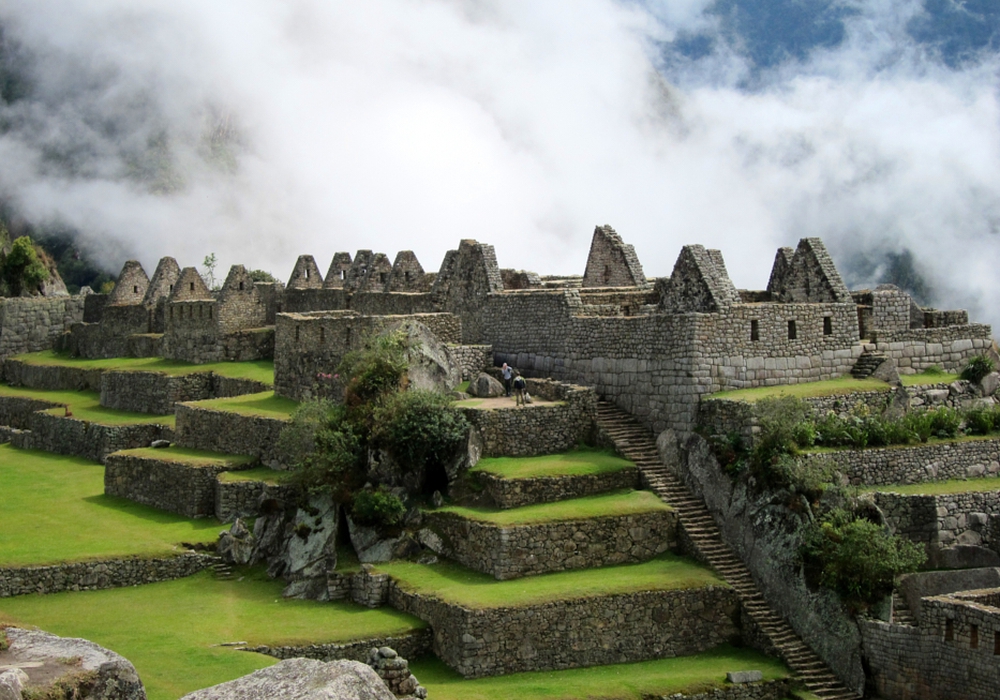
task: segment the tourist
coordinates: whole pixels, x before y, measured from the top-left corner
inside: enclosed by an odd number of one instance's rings
[[[510,398],[511,392],[511,383],[513,374],[513,370],[507,363],[503,363],[502,368],[502,376],[506,396]]]
[[[523,376],[522,377],[519,372],[513,381],[516,405],[526,405],[526,382]]]

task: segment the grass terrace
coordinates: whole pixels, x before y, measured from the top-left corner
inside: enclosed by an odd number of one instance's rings
[[[17,597],[0,600],[0,620],[35,626],[61,636],[86,638],[121,654],[134,663],[145,685],[150,700],[173,700],[193,690],[224,682],[277,663],[277,659],[218,645],[233,642],[275,645],[338,642],[406,633],[426,626],[421,621],[388,608],[370,610],[351,604],[282,599],[283,582],[268,579],[261,570],[242,570],[240,580],[220,581],[207,571],[188,578],[136,587],[90,592]]]
[[[410,663],[411,671],[428,690],[428,696],[437,700],[494,700],[498,698],[517,698],[521,700],[553,700],[571,698],[601,698],[605,700],[638,700],[651,696],[661,697],[681,692],[691,694],[724,687],[726,672],[751,669],[763,671],[765,681],[785,678],[791,675],[781,662],[751,650],[724,645],[701,654],[635,663],[572,669],[557,671],[521,673],[494,677],[466,680],[432,656]]]
[[[880,391],[890,391],[890,385],[883,381],[871,378],[858,380],[848,375],[833,379],[795,384],[759,387],[719,392],[705,396],[704,400],[726,400],[753,403],[762,399],[789,396],[799,398],[809,398],[852,394],[857,392]]]
[[[987,477],[965,480],[955,480],[906,484],[863,487],[861,492],[890,492],[905,495],[944,495],[960,493],[1000,491],[1000,478],[994,477]]]
[[[217,479],[223,483],[256,482],[263,482],[272,485],[279,485],[293,483],[296,477],[295,473],[291,471],[277,470],[266,467],[259,467],[247,470],[224,472],[218,475]]]
[[[589,448],[582,448],[563,453],[531,457],[511,457],[483,458],[470,472],[483,471],[509,479],[589,475],[612,472],[635,466],[632,462],[619,456],[612,451]]]
[[[200,408],[234,413],[242,415],[282,419],[290,419],[292,414],[299,405],[296,401],[275,395],[273,391],[261,392],[261,393],[191,402],[188,404]]]
[[[47,401],[68,407],[74,418],[102,425],[160,424],[174,427],[175,419],[174,415],[162,416],[111,409],[100,405],[100,396],[99,392],[45,390],[20,387],[13,387],[0,383],[0,396],[20,397]],[[45,411],[53,415],[62,416],[65,412],[64,408],[58,407]]]
[[[485,522],[500,526],[522,525],[613,516],[622,516],[655,511],[668,511],[672,509],[652,492],[646,491],[623,490],[598,495],[504,510],[497,510],[451,506],[438,509],[434,512],[452,513],[468,519]]]
[[[168,461],[195,467],[240,466],[248,464],[254,461],[254,457],[221,453],[172,446],[167,448],[138,448],[120,451],[116,454]]]
[[[274,364],[272,360],[265,360],[242,362],[220,362],[204,364],[197,364],[162,358],[113,358],[89,359],[72,357],[67,354],[53,351],[44,351],[16,356],[13,359],[40,366],[63,366],[84,369],[161,372],[172,375],[181,375],[202,372],[212,372],[229,378],[254,380],[273,386],[274,378]]]
[[[403,590],[431,596],[472,609],[531,606],[552,601],[656,590],[674,590],[726,584],[708,569],[687,558],[668,553],[649,561],[635,564],[558,572],[499,582],[492,577],[445,560],[431,565],[400,561],[377,565],[377,569],[391,575]]]
[[[959,375],[954,373],[948,373],[943,371],[925,370],[924,372],[913,374],[899,375],[903,386],[915,386],[932,384],[951,383],[959,379]]]
[[[104,494],[104,469],[102,465],[75,457],[17,449],[9,445],[0,445],[0,491],[3,495],[4,516],[0,534],[0,566],[24,566],[127,556],[164,556],[180,551],[178,543],[214,542],[221,526],[218,521],[209,518],[193,520]]]

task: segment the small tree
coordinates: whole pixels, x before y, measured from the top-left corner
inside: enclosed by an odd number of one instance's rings
[[[255,282],[262,282],[273,283],[279,281],[271,273],[262,269],[251,269],[248,273],[249,277]]]
[[[440,393],[421,390],[411,390],[387,396],[374,411],[374,426],[371,438],[372,445],[385,448],[403,468],[412,471],[423,471],[429,466],[437,465],[442,466],[453,458],[468,436],[469,424],[464,415],[453,407],[450,397]]]
[[[205,269],[203,276],[206,284],[210,289],[214,290],[218,289],[218,284],[215,275],[215,270],[217,266],[217,259],[214,252],[206,256],[203,261],[203,266]]]
[[[2,273],[3,279],[11,296],[19,296],[25,291],[33,291],[49,278],[49,274],[30,238],[26,236],[18,237],[13,243],[10,252],[5,256],[2,263]]]

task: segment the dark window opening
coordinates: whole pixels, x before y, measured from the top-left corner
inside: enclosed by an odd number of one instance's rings
[[[208,307],[208,317],[211,321],[212,317],[213,311],[212,307]]]
[[[751,328],[750,337],[751,341],[759,341],[759,320],[751,320]]]
[[[611,275],[611,269],[609,265],[606,265],[604,269],[603,276],[603,283],[606,285],[610,283]]]
[[[387,273],[383,272],[379,274],[379,279],[380,283],[385,283],[387,278]]]
[[[304,275],[305,279],[309,280],[309,270],[307,269],[305,270],[304,271]]]
[[[352,337],[352,329],[349,327],[346,328],[346,333],[345,346],[350,349]]]
[[[994,655],[1000,655],[1000,632],[994,632]]]
[[[172,292],[173,290],[173,284],[169,284],[168,287],[169,292]]]
[[[346,271],[343,269],[341,269],[339,275],[340,273],[340,279],[343,281],[346,277]]]
[[[300,340],[300,329],[297,325],[295,328],[295,340],[298,341]]]
[[[954,637],[954,628],[953,621],[949,619],[945,621],[945,641],[953,641]]]
[[[325,328],[321,327],[320,330],[320,342],[323,343],[325,342]]]
[[[133,293],[138,293],[138,287],[139,286],[135,285],[133,287]]]
[[[194,291],[195,287],[195,285],[192,281],[190,284],[189,282],[190,290],[190,291]]]
[[[243,291],[244,289],[244,282],[242,281],[240,281],[238,287],[240,291]]]
[[[831,335],[833,331],[832,330],[832,317],[824,317],[823,322],[823,335]]]
[[[979,631],[977,625],[970,625],[970,649],[977,649],[979,645]]]
[[[788,339],[793,340],[797,339],[796,321],[790,320],[788,323]]]
[[[170,319],[173,320],[174,315],[174,311],[173,307],[170,307]]]
[[[409,282],[413,279],[412,278],[413,273],[411,271],[407,271],[404,273],[405,279],[408,283]]]

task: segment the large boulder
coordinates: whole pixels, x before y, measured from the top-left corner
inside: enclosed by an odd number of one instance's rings
[[[461,381],[462,369],[460,363],[447,346],[442,342],[422,323],[410,319],[390,328],[393,331],[400,330],[407,336],[408,342],[407,359],[408,367],[407,372],[408,386],[413,388],[447,393],[453,390]]]
[[[383,681],[368,665],[359,662],[342,660],[326,662],[302,658],[297,658],[283,661],[275,665],[229,682],[196,691],[184,696],[182,700],[396,700]]]
[[[6,627],[5,632],[10,648],[0,654],[0,666],[19,667],[27,676],[27,680],[15,673],[3,680],[7,688],[14,688],[19,683],[40,690],[59,680],[77,685],[66,693],[66,697],[78,697],[84,700],[146,700],[145,690],[133,665],[125,658],[88,640],[73,638],[63,638],[41,631]]]
[[[242,519],[237,518],[229,530],[221,532],[217,546],[217,552],[228,564],[245,565],[251,561],[255,544],[254,536],[247,528]]]
[[[503,396],[505,392],[503,385],[497,379],[486,373],[481,373],[474,378],[469,383],[468,393],[472,396],[480,398],[491,398]]]

